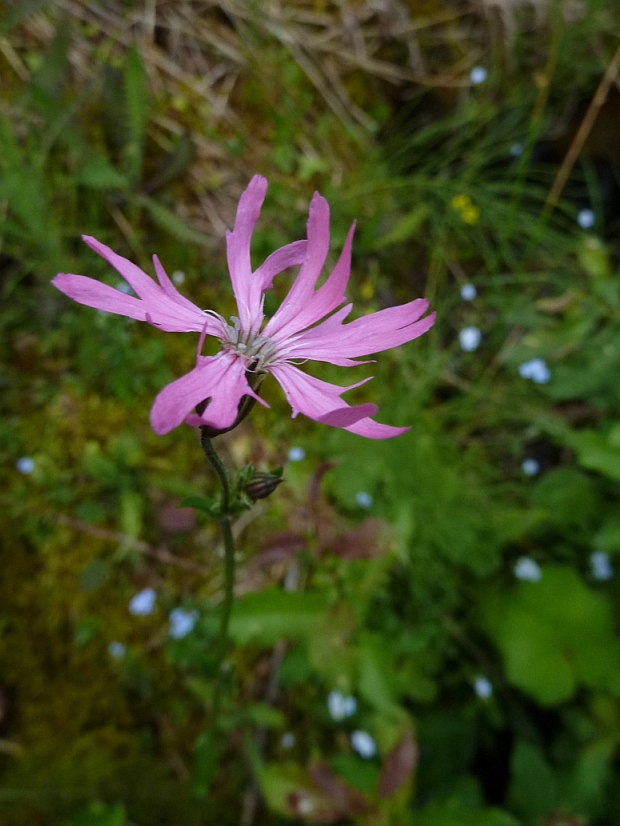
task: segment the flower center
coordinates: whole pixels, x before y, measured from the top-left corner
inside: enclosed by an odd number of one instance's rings
[[[278,354],[276,342],[257,333],[243,331],[238,318],[231,316],[232,325],[225,325],[225,337],[220,339],[223,349],[232,351],[247,358],[250,362],[248,370],[259,372],[263,371],[276,360]]]

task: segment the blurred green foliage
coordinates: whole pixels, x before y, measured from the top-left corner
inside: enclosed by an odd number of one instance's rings
[[[98,15],[86,3],[14,3],[0,19],[0,453],[2,457],[0,613],[0,820],[8,826],[118,826],[122,824],[353,823],[362,826],[613,826],[620,818],[617,798],[620,697],[617,554],[620,550],[620,359],[619,156],[582,153],[555,212],[543,208],[566,143],[557,126],[580,119],[612,55],[620,22],[615,4],[599,0],[580,7],[552,2],[539,18],[527,4],[486,15],[437,2],[392,4],[413,16],[394,30],[419,34],[405,42],[370,5],[291,2],[275,18],[256,3],[220,5],[182,21],[171,3],[159,3],[149,37],[149,4]],[[360,315],[425,294],[438,312],[438,324],[420,340],[377,358],[375,381],[352,396],[379,404],[382,421],[412,426],[400,439],[377,443],[295,418],[272,386],[264,390],[272,410],[257,409],[237,430],[217,439],[230,466],[285,467],[285,486],[238,518],[239,574],[219,728],[211,729],[223,573],[220,540],[212,520],[216,486],[189,427],[160,439],[149,430],[147,412],[160,387],[192,366],[194,341],[74,305],[48,285],[56,271],[80,272],[118,287],[120,278],[78,240],[90,233],[152,273],[149,254],[156,253],[193,301],[229,314],[233,308],[222,239],[242,187],[257,170],[270,178],[270,190],[253,246],[254,261],[303,234],[309,197],[318,188],[331,202],[333,263],[352,221],[358,219],[350,293]],[[130,614],[129,601],[146,587],[157,592],[152,613]],[[531,359],[545,359],[551,378],[538,384],[519,373]],[[175,638],[169,614],[177,607],[196,617],[192,629]],[[482,344],[470,353],[459,345],[459,331],[479,328]],[[265,299],[269,314],[291,283],[283,276]],[[342,715],[329,710],[333,691],[356,701]],[[319,29],[336,20],[327,39],[299,36],[302,24]],[[473,86],[467,75],[475,64],[488,66],[488,81]],[[344,384],[344,370],[321,365],[316,374]],[[370,735],[376,754],[356,747],[356,731]],[[580,229],[578,215],[592,207],[595,226]],[[475,300],[461,300],[460,287],[475,284]],[[304,448],[305,459],[286,461],[291,446]],[[595,567],[594,552],[606,552],[608,569]],[[351,65],[338,75],[339,52]]]

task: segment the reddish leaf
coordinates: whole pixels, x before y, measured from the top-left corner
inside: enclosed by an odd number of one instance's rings
[[[188,532],[194,529],[196,525],[196,514],[194,508],[179,508],[174,505],[160,507],[157,513],[157,522],[162,531],[173,534]]]
[[[342,816],[349,815],[357,815],[367,811],[371,806],[364,796],[352,788],[342,779],[337,776],[325,762],[314,762],[309,768],[309,775],[319,788],[339,806]]]
[[[290,532],[282,532],[280,533],[275,533],[268,537],[263,544],[262,550],[250,560],[250,566],[258,568],[265,568],[277,562],[287,561],[296,553],[305,549],[306,545],[306,540],[301,534]]]
[[[336,540],[331,549],[333,554],[344,559],[368,559],[382,555],[386,549],[386,523],[377,518],[368,518],[353,530],[346,532]]]
[[[406,732],[401,739],[386,756],[379,779],[378,792],[381,798],[389,798],[398,792],[412,776],[418,760],[419,752],[417,744],[411,732]]]

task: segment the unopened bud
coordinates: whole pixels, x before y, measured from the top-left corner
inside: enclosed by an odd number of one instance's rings
[[[280,483],[284,481],[282,477],[271,473],[257,472],[246,485],[244,489],[246,493],[251,499],[256,500],[265,498],[272,494]]]

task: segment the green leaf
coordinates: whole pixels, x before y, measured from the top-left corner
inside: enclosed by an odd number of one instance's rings
[[[146,123],[150,104],[147,86],[147,79],[140,55],[135,45],[129,51],[124,75],[126,110],[129,129],[129,140],[125,148],[125,154],[127,173],[130,180],[136,184],[140,179]]]
[[[307,637],[312,631],[327,607],[327,597],[322,593],[303,593],[289,592],[276,589],[270,589],[257,593],[252,593],[235,602],[230,625],[230,637],[240,644],[246,644],[252,641],[265,645],[272,645],[280,639],[298,639]]]
[[[596,431],[583,429],[579,431],[567,433],[564,440],[567,445],[575,450],[579,464],[590,470],[596,471],[616,481],[620,481],[620,447],[609,438]]]
[[[219,497],[212,497],[191,496],[183,498],[176,506],[180,508],[189,507],[201,511],[214,518],[220,518],[221,514],[221,502]]]
[[[575,813],[590,818],[597,817],[605,801],[605,788],[610,779],[611,763],[615,750],[615,744],[611,741],[593,742],[586,748],[572,771],[568,773],[564,780],[564,797],[569,800]]]
[[[579,524],[595,510],[597,503],[594,493],[592,480],[588,475],[574,468],[561,467],[550,470],[542,476],[533,489],[531,500],[534,507],[545,509],[547,521],[559,526]]]
[[[380,770],[378,766],[373,762],[368,761],[351,754],[338,754],[329,760],[331,768],[345,780],[349,785],[362,794],[372,795],[376,791],[378,783]]]
[[[376,634],[365,633],[359,637],[358,650],[359,692],[364,699],[378,710],[389,715],[399,716],[400,710],[398,703],[399,697],[394,662],[388,647],[380,635]]]
[[[416,814],[415,822],[416,826],[520,826],[519,822],[510,814],[502,810],[493,808],[481,809],[469,809],[457,796],[440,801],[432,802]]]
[[[485,621],[490,634],[497,642],[505,658],[507,677],[517,686],[528,692],[543,705],[552,705],[570,699],[579,683],[620,694],[620,641],[614,632],[610,606],[606,600],[586,587],[572,569],[559,566],[544,567],[541,582],[523,582],[508,596],[494,595],[485,606]]]
[[[76,172],[76,179],[78,183],[90,188],[99,190],[120,189],[125,189],[128,184],[127,179],[117,170],[110,164],[108,160],[101,156],[94,156],[80,169]]]
[[[511,774],[512,780],[509,794],[512,807],[529,822],[545,816],[557,807],[560,802],[560,796],[558,779],[552,768],[548,764],[538,748],[526,742],[518,741],[513,750],[511,760]]]
[[[283,728],[286,722],[284,715],[277,709],[264,703],[255,703],[249,705],[245,710],[247,716],[252,722],[261,727],[278,729]]]

